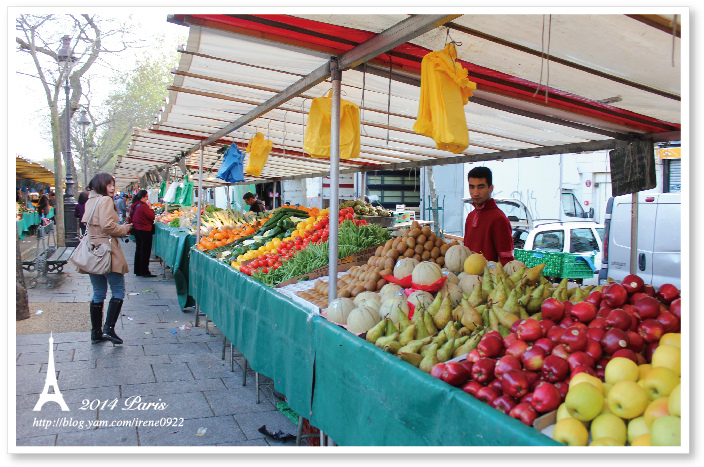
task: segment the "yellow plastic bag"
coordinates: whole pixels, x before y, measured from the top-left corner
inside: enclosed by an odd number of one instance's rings
[[[422,60],[421,69],[421,90],[418,116],[413,128],[416,133],[432,138],[436,143],[436,148],[457,154],[465,150],[469,144],[469,140],[464,108],[476,87],[476,83],[468,80],[467,71],[460,64],[455,61],[457,55],[454,43],[450,43],[441,51],[436,51],[426,54]]]
[[[261,132],[257,132],[253,138],[251,138],[245,150],[249,155],[248,161],[244,172],[255,177],[259,177],[266,162],[273,145],[272,140],[266,140]]]
[[[315,158],[330,158],[331,107],[332,101],[330,91],[327,96],[313,99],[311,105],[308,120],[305,131],[303,148],[305,152]],[[358,158],[360,153],[360,124],[359,107],[350,101],[341,99],[340,110],[340,159],[347,159]]]

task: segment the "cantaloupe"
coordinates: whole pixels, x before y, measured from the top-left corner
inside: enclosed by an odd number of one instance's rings
[[[515,272],[519,270],[523,267],[525,267],[525,263],[521,261],[517,260],[513,260],[504,265],[503,268],[507,275],[511,275]]]
[[[434,300],[434,296],[428,292],[417,290],[409,295],[407,302],[417,308],[419,305],[423,307],[423,309],[427,309]]]
[[[402,279],[412,274],[414,267],[419,263],[416,259],[412,258],[402,258],[397,261],[393,269],[393,276],[398,279]]]
[[[442,288],[439,293],[449,294],[451,303],[453,308],[460,304],[462,297],[463,292],[458,285],[446,282]]]
[[[327,312],[327,319],[332,322],[340,324],[347,324],[347,319],[349,314],[355,307],[353,300],[346,298],[339,298],[331,302]]]
[[[443,277],[444,275],[447,279],[446,278],[446,283],[451,283],[456,285],[459,284],[459,279],[456,274],[449,270],[445,268],[442,271]]]
[[[424,261],[415,266],[412,273],[412,281],[414,284],[426,286],[432,285],[443,277],[441,269],[435,262],[429,261]]]
[[[463,245],[454,245],[448,249],[444,256],[444,266],[454,273],[458,273],[464,269],[464,264],[467,258],[470,256],[471,252],[468,248]]]
[[[370,329],[381,320],[377,311],[367,306],[363,306],[352,309],[347,318],[347,328],[350,332],[357,333],[362,333],[367,331]]]
[[[398,296],[403,293],[403,288],[397,284],[389,283],[382,287],[382,289],[378,292],[382,304],[387,300]]]
[[[358,294],[354,299],[354,304],[359,307],[361,303],[366,300],[372,300],[376,301],[380,306],[381,300],[379,295],[376,292],[366,291]]]
[[[483,274],[484,268],[487,264],[485,257],[480,253],[475,253],[468,256],[464,263],[464,270],[467,274],[478,275]]]
[[[384,301],[378,311],[379,315],[381,319],[388,317],[395,323],[393,324],[398,324],[399,320],[398,315],[398,310],[401,309],[408,316],[410,310],[407,302],[405,297],[398,296],[385,301]]]
[[[482,275],[473,275],[465,274],[460,280],[458,285],[462,292],[466,294],[471,294],[476,286],[481,286],[481,281]]]

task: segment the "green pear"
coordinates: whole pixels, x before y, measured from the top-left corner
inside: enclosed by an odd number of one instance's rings
[[[425,356],[419,365],[419,368],[426,373],[430,373],[432,369],[435,365],[439,363],[437,356],[438,346],[437,344],[431,344],[431,345]]]
[[[433,343],[439,345],[437,346],[441,346],[443,345],[447,342],[448,338],[447,334],[445,334],[444,330],[442,330],[435,336],[432,342]]]
[[[519,305],[519,311],[518,315],[520,319],[525,319],[529,317],[526,307]]]
[[[366,340],[374,344],[380,337],[384,336],[386,331],[387,321],[392,321],[388,318],[385,318],[368,330],[366,336]]]
[[[440,308],[443,298],[442,293],[438,292],[435,297],[433,301],[429,306],[426,312],[429,313],[433,316],[437,313]]]
[[[417,328],[416,339],[422,339],[430,336],[431,335],[426,326],[423,317],[424,313],[420,307],[414,311],[416,312],[413,317],[415,320],[415,324]]]
[[[539,312],[534,314],[530,316],[528,317],[537,321],[541,321],[543,319],[542,316],[541,312]]]
[[[399,329],[400,331],[404,331],[406,329],[411,325],[411,321],[409,319],[407,314],[399,307],[397,311],[398,320],[399,324]]]
[[[512,325],[513,325],[515,321],[519,320],[518,316],[514,314],[506,312],[505,310],[501,308],[497,305],[494,305],[491,310],[498,320],[498,322],[502,324],[510,329]]]
[[[393,341],[386,344],[383,348],[383,350],[387,352],[395,355],[399,351],[402,346],[401,345],[398,341]]]
[[[518,301],[517,292],[514,288],[509,295],[505,303],[502,308],[508,312],[514,314],[519,315],[519,308]]]
[[[518,284],[518,283],[524,275],[526,268],[527,267],[523,266],[521,268],[517,270],[512,274],[509,277],[514,284]]]
[[[453,309],[452,314],[452,319],[457,322],[461,322],[461,319],[464,313],[464,308],[463,308],[461,303],[466,301],[467,300],[463,298],[461,302]]]
[[[455,340],[454,335],[451,339],[446,342],[443,346],[439,348],[437,352],[437,356],[438,362],[445,362],[453,357],[454,349],[454,344]]]
[[[423,313],[424,315],[424,310],[422,306],[420,305],[415,308],[415,310],[413,316],[410,320],[415,323],[420,319],[422,319]]]
[[[470,339],[470,335],[462,335],[460,336],[455,338],[454,345],[454,350],[458,349],[460,347],[466,343]]]
[[[503,285],[500,285],[496,287],[497,291],[492,302],[493,304],[497,304],[502,307],[506,302],[508,298],[508,295]]]
[[[383,336],[378,338],[375,343],[376,346],[382,348],[391,342],[396,341],[399,335],[399,333],[397,332],[389,336]]]
[[[402,353],[400,349],[396,354],[396,355],[406,362],[411,364],[416,367],[418,367],[423,359],[423,357],[417,353],[409,352],[403,352]]]
[[[426,328],[429,334],[429,335],[433,335],[437,334],[438,330],[436,325],[435,327],[433,316],[428,313],[424,313],[423,316],[423,320]]]
[[[574,287],[574,291],[571,297],[570,296],[570,301],[573,303],[577,303],[582,302],[586,298],[583,294],[581,287],[577,286],[579,287]]]
[[[399,348],[399,352],[410,353],[419,353],[421,349],[424,344],[422,340],[420,339],[415,339],[404,345],[400,350]]]
[[[482,289],[478,284],[477,287],[476,285],[467,299],[470,304],[475,307],[478,306],[484,302],[484,298],[482,294]]]
[[[438,329],[444,328],[452,319],[452,311],[450,298],[448,293],[442,300],[440,307],[436,314],[432,318],[435,325]]]
[[[481,282],[482,288],[485,292],[489,293],[493,290],[494,286],[493,279],[491,274],[489,271],[488,267],[485,266],[482,279]]]
[[[458,334],[460,337],[463,336],[467,335],[467,336],[471,335],[474,330],[467,327],[462,327],[459,331],[458,329]]]
[[[473,329],[484,324],[481,314],[467,301],[462,301],[460,304],[464,310],[461,322],[465,326]],[[472,327],[467,323],[472,323],[473,325]]]
[[[489,326],[492,331],[497,331],[498,333],[498,325],[499,323],[497,315],[495,314],[493,309],[494,307],[493,305],[491,309],[490,307],[487,311],[489,318]]]
[[[502,337],[504,337],[508,336],[511,332],[509,328],[508,328],[504,325],[500,323],[499,324],[499,333],[500,333]]]
[[[396,326],[390,318],[385,318],[388,320],[387,322],[385,334],[387,336],[389,336],[400,331],[398,329]]]
[[[542,271],[546,266],[545,262],[535,266],[525,271],[524,275],[527,284],[533,284],[539,281],[541,276]]]
[[[531,296],[531,298],[526,307],[528,313],[534,313],[540,310],[542,303],[544,300],[543,295],[544,285],[537,287]]]
[[[398,342],[403,346],[407,345],[409,343],[415,339],[416,335],[417,328],[416,324],[412,324],[399,334]]]

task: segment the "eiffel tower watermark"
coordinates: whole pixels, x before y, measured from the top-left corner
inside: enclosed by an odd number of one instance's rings
[[[54,365],[53,348],[53,334],[50,334],[49,345],[49,355],[46,380],[45,383],[44,388],[33,410],[34,411],[40,411],[44,404],[51,401],[56,402],[61,407],[62,411],[70,411],[61,394],[56,378],[56,374]],[[53,389],[53,393],[49,393],[49,388]]]

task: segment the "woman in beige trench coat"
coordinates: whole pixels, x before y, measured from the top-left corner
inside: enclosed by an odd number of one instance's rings
[[[114,329],[124,300],[125,286],[124,275],[129,271],[126,259],[122,251],[118,237],[122,237],[128,235],[132,225],[128,224],[119,225],[119,219],[113,198],[115,190],[115,181],[111,174],[100,173],[91,180],[87,187],[90,194],[85,206],[85,212],[81,222],[87,223],[86,232],[90,237],[91,243],[96,245],[110,242],[112,252],[111,259],[112,271],[105,274],[88,274],[93,288],[93,296],[90,303],[91,331],[91,341],[95,343],[105,340],[109,340],[115,344],[122,344],[123,340],[116,335]],[[104,325],[102,320],[104,302],[106,298],[109,283],[111,295]],[[77,273],[87,273],[77,267]]]

